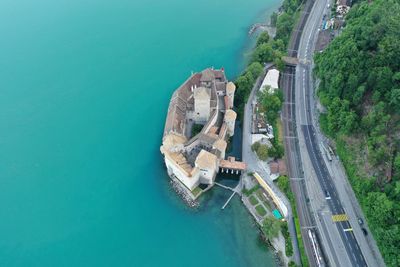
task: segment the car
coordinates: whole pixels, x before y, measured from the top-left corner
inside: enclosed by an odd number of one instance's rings
[[[325,199],[331,199],[330,195],[328,190],[325,190]]]
[[[367,236],[368,234],[367,230],[365,228],[361,228],[364,235]]]
[[[363,225],[364,224],[363,219],[359,217],[358,220],[359,225]]]

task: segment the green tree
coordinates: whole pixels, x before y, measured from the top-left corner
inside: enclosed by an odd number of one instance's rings
[[[281,224],[278,220],[271,216],[269,216],[264,219],[262,227],[262,230],[265,236],[269,239],[271,239],[277,237],[281,228]]]
[[[262,63],[269,62],[273,61],[274,57],[274,51],[269,43],[264,43],[258,46],[257,46],[253,53],[252,58],[252,60],[258,62]]]
[[[255,80],[260,76],[263,71],[263,66],[258,62],[252,62],[247,68],[247,72],[251,73],[253,80]]]
[[[268,43],[270,39],[269,34],[266,32],[262,32],[258,37],[256,44],[256,46],[258,46],[262,44]]]

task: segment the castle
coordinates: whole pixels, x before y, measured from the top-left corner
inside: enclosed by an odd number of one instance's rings
[[[236,161],[232,158],[225,160],[225,154],[228,138],[234,135],[236,112],[232,110],[236,86],[232,82],[228,82],[223,69],[219,70],[208,68],[199,73],[195,73],[178,88],[173,94],[169,105],[162,142],[160,149],[164,157],[168,173],[171,178],[176,179],[186,188],[191,191],[201,184],[212,185],[219,170],[225,166],[231,170],[242,171],[245,167],[244,163]],[[196,133],[194,129],[200,125],[201,131]]]

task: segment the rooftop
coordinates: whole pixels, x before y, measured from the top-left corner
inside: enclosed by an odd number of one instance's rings
[[[272,89],[276,89],[278,88],[279,72],[277,69],[270,69],[267,73],[267,74],[264,79],[260,88],[263,90],[265,86],[269,86]]]
[[[196,159],[195,164],[197,168],[203,169],[201,168],[208,169],[215,168],[217,163],[217,156],[203,149],[200,152]]]
[[[225,118],[227,120],[235,120],[237,116],[236,112],[230,109],[228,109],[227,111],[226,109]]]
[[[231,169],[240,170],[244,170],[246,169],[246,165],[245,163],[240,161],[236,161],[234,157],[228,157],[228,159],[226,160],[220,160],[220,167],[222,168]]]

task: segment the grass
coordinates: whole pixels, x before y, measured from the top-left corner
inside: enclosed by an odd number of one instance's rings
[[[264,204],[268,210],[269,209],[271,212],[272,210],[270,203],[265,199],[265,197],[263,195],[263,190],[261,189],[257,191],[256,194],[258,195],[259,199],[261,199]]]
[[[260,188],[260,185],[258,184],[256,185],[252,188],[248,190],[249,189],[243,188],[242,193],[243,193],[247,196],[249,196],[258,189]]]
[[[293,254],[293,248],[292,243],[288,229],[288,224],[287,222],[283,222],[281,228],[282,233],[285,239],[285,250],[286,256],[291,257]]]
[[[304,245],[302,239],[301,233],[301,229],[297,212],[295,200],[294,201],[294,196],[290,188],[290,185],[289,180],[287,176],[280,176],[276,182],[276,183],[279,188],[288,198],[292,207],[293,214],[295,223],[297,237],[298,243],[302,264],[303,267],[309,266],[307,255],[306,256]]]
[[[260,204],[261,205],[257,205],[255,208],[258,214],[263,217],[264,216],[266,215],[266,211],[262,205]]]
[[[195,197],[199,195],[202,191],[203,190],[199,187],[197,187],[193,189],[192,192],[192,193]]]
[[[302,265],[304,267],[308,267],[309,265],[308,259],[306,254],[304,245],[302,241],[301,230],[301,229],[298,217],[297,216],[297,211],[294,219],[295,223],[296,232],[298,241],[299,250],[301,255],[301,259]]]
[[[254,195],[251,195],[249,198],[250,203],[254,206],[259,203],[258,202],[258,201]]]

